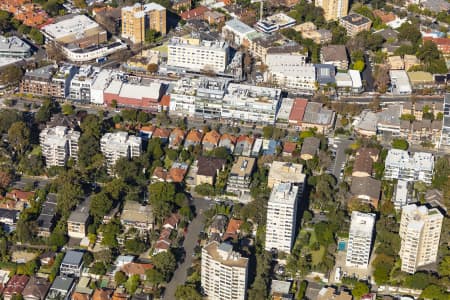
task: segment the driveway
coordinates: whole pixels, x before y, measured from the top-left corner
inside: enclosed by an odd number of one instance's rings
[[[339,182],[342,180],[341,172],[343,171],[346,162],[347,156],[345,152],[345,151],[353,142],[354,141],[347,139],[345,136],[344,138],[336,137],[333,142],[331,146],[332,148],[332,152],[334,152],[334,159],[330,168],[331,174],[333,174]]]
[[[175,293],[177,286],[183,285],[187,278],[187,271],[192,264],[194,249],[197,243],[198,238],[199,234],[202,230],[204,225],[203,220],[203,212],[209,208],[211,201],[208,201],[201,198],[193,198],[192,203],[196,209],[196,216],[191,222],[188,227],[188,231],[183,243],[183,247],[185,251],[185,259],[183,263],[179,265],[172,278],[170,282],[166,285],[166,289],[164,294],[163,299],[171,300],[175,299]]]

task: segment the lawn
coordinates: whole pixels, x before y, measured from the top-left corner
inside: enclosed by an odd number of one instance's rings
[[[312,265],[315,266],[319,264],[323,261],[323,258],[325,254],[326,250],[324,246],[320,246],[320,249],[315,251],[311,251],[312,261]]]
[[[168,52],[168,45],[169,44],[165,43],[164,44],[157,47],[151,49],[159,52],[161,53],[159,54],[167,54]]]

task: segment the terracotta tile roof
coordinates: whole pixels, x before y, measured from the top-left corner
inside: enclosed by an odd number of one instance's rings
[[[74,294],[73,292],[71,299],[74,300],[88,300],[90,299],[90,295],[83,293],[75,292]]]
[[[172,182],[179,183],[183,181],[185,176],[187,172],[187,169],[179,168],[171,168],[169,171],[168,178],[170,178]]]
[[[129,276],[132,275],[144,275],[146,270],[154,268],[152,264],[136,263],[132,262],[134,263],[129,263],[122,266],[121,270],[126,274]]]
[[[203,133],[198,130],[194,129],[192,129],[188,134],[186,138],[186,141],[188,141],[196,143],[201,143],[203,135]]]
[[[163,168],[159,166],[155,168],[153,173],[152,176],[152,177],[156,177],[165,181],[166,181],[168,173],[166,172],[168,171]]]
[[[236,137],[230,134],[226,133],[225,133],[221,136],[220,141],[227,140],[231,140],[229,141],[233,144],[235,144],[237,139],[236,138]]]
[[[113,297],[112,295],[112,300],[126,300],[128,299],[128,295],[121,290],[119,291],[116,289],[114,292]]]
[[[29,280],[29,277],[24,275],[14,275],[8,282],[5,289],[4,290],[3,294],[5,295],[22,294],[23,291],[25,287]]]
[[[186,134],[185,131],[180,128],[176,128],[174,129],[173,129],[170,135],[171,143],[172,146],[179,146],[183,142],[185,134]]]
[[[379,17],[383,23],[388,23],[392,21],[396,20],[397,16],[393,13],[391,12],[387,13],[378,9],[377,9],[373,11],[373,13],[375,17]]]
[[[295,99],[293,104],[291,110],[289,117],[289,122],[293,122],[298,124],[300,125],[303,119],[306,108],[308,101],[309,100],[305,99],[299,98],[300,99]]]
[[[34,197],[35,193],[31,191],[31,192],[24,191],[15,189],[7,193],[6,194],[6,198],[16,199],[19,200],[26,201],[30,200]]]
[[[169,217],[164,221],[164,225],[169,225],[175,228],[180,221],[181,217],[178,213],[172,213],[170,217]]]
[[[283,151],[284,153],[288,153],[292,154],[296,149],[297,148],[297,144],[293,142],[285,142],[283,146]]]
[[[146,126],[142,126],[140,129],[140,131],[145,132],[154,132],[156,128],[156,126],[152,125],[148,125]]]
[[[170,99],[171,99],[170,95],[163,95],[159,103],[159,105],[165,107],[169,107],[170,103]]]
[[[187,20],[197,18],[203,18],[204,13],[209,10],[207,7],[204,6],[200,6],[198,7],[182,13],[180,15],[183,20]]]
[[[226,231],[226,233],[230,233],[234,234],[238,232],[239,231],[241,226],[244,222],[244,221],[232,218],[229,222]]]
[[[240,143],[245,141],[246,142],[251,145],[254,143],[254,138],[244,135],[242,135],[237,138],[237,143]]]
[[[170,134],[170,130],[168,129],[160,128],[156,128],[154,132],[153,133],[152,138],[165,138],[165,139],[169,138]]]
[[[221,136],[217,131],[213,130],[208,132],[204,135],[203,142],[204,143],[206,142],[211,144],[216,145],[219,143]]]
[[[93,300],[110,300],[113,292],[112,290],[99,289],[97,288],[94,292],[92,299]]]

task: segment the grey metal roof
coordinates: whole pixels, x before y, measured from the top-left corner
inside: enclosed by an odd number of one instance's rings
[[[74,278],[59,276],[57,277],[56,277],[51,287],[51,290],[65,291],[69,291],[72,286],[74,283],[75,279]]]
[[[71,251],[66,252],[66,254],[62,262],[64,264],[77,265],[81,264],[83,257],[84,252],[69,250]]]

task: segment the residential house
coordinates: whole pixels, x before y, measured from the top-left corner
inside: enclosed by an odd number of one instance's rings
[[[315,137],[309,137],[305,138],[302,144],[300,155],[300,158],[304,160],[309,160],[314,158],[318,152],[319,151],[320,143],[320,139],[319,139]]]
[[[353,299],[352,295],[348,292],[346,291],[342,291],[338,293],[335,288],[331,287],[323,287],[319,292],[316,299],[319,300],[351,300]]]
[[[159,138],[163,145],[169,141],[170,133],[171,133],[169,129],[161,128],[156,128],[153,133],[152,138]]]
[[[373,163],[378,160],[379,150],[375,148],[367,148],[366,147],[358,149],[353,166],[352,175],[354,177],[371,177],[373,170]]]
[[[213,217],[211,224],[209,228],[209,232],[210,237],[218,236],[221,238],[223,235],[227,226],[228,222],[228,218],[224,215],[218,214]]]
[[[290,124],[298,128],[301,127],[305,112],[308,104],[308,99],[298,98],[293,101],[292,107],[291,107],[288,119],[289,124]]]
[[[178,228],[178,225],[181,219],[181,216],[177,213],[172,213],[163,223],[163,228],[168,228],[166,229],[174,230]]]
[[[51,300],[55,299],[66,300],[70,299],[71,294],[75,287],[75,279],[70,277],[58,276],[57,276],[51,286],[46,298],[46,300]]]
[[[234,155],[250,156],[251,155],[252,147],[254,143],[254,138],[244,135],[242,135],[237,138],[235,147],[234,151]]]
[[[26,285],[23,291],[22,290],[22,295],[24,300],[44,300],[51,285],[49,281],[45,278],[40,277],[32,276]]]
[[[223,147],[229,150],[230,153],[233,153],[235,147],[236,141],[237,140],[236,137],[230,134],[226,133],[225,133],[221,136],[218,147]]]
[[[211,11],[206,11],[204,14],[204,20],[210,24],[210,25],[222,23],[225,21],[225,14],[222,13],[217,11],[213,11],[209,10]]]
[[[221,136],[220,133],[215,130],[211,130],[204,135],[202,143],[203,147],[203,150],[208,151],[212,150],[218,146],[220,139]]]
[[[331,129],[334,125],[336,116],[334,111],[326,108],[320,103],[314,102],[308,102],[306,107],[301,125],[302,129],[305,130],[311,128],[316,128],[319,133],[324,133]]]
[[[291,142],[285,141],[283,145],[282,156],[287,157],[292,157],[294,152],[297,150],[297,143],[293,142]]]
[[[174,162],[169,170],[165,169],[162,167],[157,167],[155,168],[151,178],[153,181],[168,182],[180,183],[183,182],[185,176],[188,170],[188,165],[185,163]]]
[[[174,149],[178,149],[182,144],[184,140],[185,135],[185,131],[180,128],[174,128],[170,134],[169,139],[169,148]]]
[[[5,289],[3,291],[3,299],[6,300],[11,300],[14,296],[18,296],[23,294],[23,290],[24,290],[29,280],[29,277],[25,275],[14,275],[8,282],[6,285]]]
[[[154,131],[155,131],[156,127],[157,126],[151,125],[147,126],[142,126],[139,130],[139,137],[140,137],[145,140],[147,140],[151,139]]]
[[[56,218],[57,210],[56,212],[57,198],[57,194],[49,193],[46,198],[45,202],[42,205],[41,212],[37,220],[38,232],[38,236],[43,237],[49,237],[52,230],[56,222]]]
[[[85,253],[78,251],[70,250],[68,251],[67,251],[61,263],[60,268],[60,273],[65,276],[70,276],[79,277],[81,276],[81,272],[84,264],[83,261],[83,254]]]
[[[199,20],[203,20],[204,18],[205,13],[210,10],[206,7],[204,6],[200,6],[195,8],[181,13],[180,15],[182,19],[186,21],[188,20],[192,20],[196,19]]]
[[[381,181],[374,179],[370,177],[353,177],[351,187],[350,189],[353,196],[365,203],[372,205],[376,210],[378,207],[378,203],[380,198],[381,188]]]
[[[96,288],[93,294],[92,299],[93,300],[111,300],[112,294],[113,294],[113,290],[98,288]]]
[[[291,290],[292,282],[288,281],[272,280],[271,285],[270,294],[271,292],[271,300],[294,300],[294,294],[291,293]]]
[[[56,257],[56,253],[52,251],[47,251],[43,253],[39,256],[41,266],[49,266],[53,265],[54,262]]]
[[[172,2],[171,0],[172,9],[176,11],[188,10],[190,9],[192,4],[192,0],[173,0]]]
[[[145,234],[149,231],[152,230],[155,222],[151,205],[142,206],[139,202],[133,201],[126,201],[120,218],[122,224],[125,228],[125,230],[129,230],[130,228],[134,228],[138,230],[140,234]]]
[[[207,183],[207,184],[214,185],[216,177],[220,171],[224,170],[226,164],[226,160],[221,158],[207,157],[202,156],[198,158],[198,164],[197,162],[198,169],[196,177],[196,185]]]
[[[17,221],[19,216],[19,211],[6,209],[0,209],[0,223],[4,230],[8,232],[11,232],[15,230]]]
[[[420,90],[434,87],[434,79],[432,74],[428,72],[420,71],[416,71],[412,72],[408,72],[407,74],[413,90]]]
[[[163,252],[165,252],[169,250],[171,246],[172,243],[172,239],[171,241],[170,237],[172,230],[168,228],[163,228],[158,239],[155,244],[153,253],[156,254]]]
[[[202,141],[203,135],[203,133],[199,130],[195,129],[191,129],[189,133],[187,135],[184,142],[184,148],[187,149],[191,146],[195,147],[196,145],[200,145]]]
[[[262,142],[262,146],[261,148],[263,157],[264,156],[273,156],[277,154],[279,147],[281,147],[281,143],[279,140],[269,139],[263,139]],[[259,156],[259,152],[255,152],[251,154],[253,155],[251,156],[257,157]]]
[[[7,192],[4,198],[0,196],[0,208],[7,209],[9,209],[21,211],[25,208],[30,206],[30,202],[34,197],[35,193],[31,191],[29,192],[24,191],[16,189],[14,189],[9,192]]]
[[[139,263],[133,262],[124,265],[121,267],[121,271],[125,273],[129,278],[129,276],[138,275],[141,279],[142,280],[146,280],[146,276],[145,272],[150,269],[154,269],[152,264],[144,263]]]
[[[238,237],[241,231],[240,232],[240,228],[244,222],[244,221],[233,218],[228,222],[228,224],[226,230],[222,237],[222,240],[225,241],[230,239],[231,240],[236,240]]]

